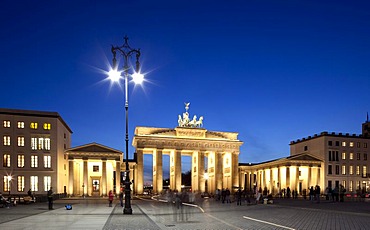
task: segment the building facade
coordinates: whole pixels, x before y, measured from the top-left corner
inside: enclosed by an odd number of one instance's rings
[[[290,150],[291,156],[304,153],[310,154],[323,161],[322,170],[324,174],[324,186],[332,188],[339,187],[340,184],[344,186],[348,192],[370,191],[370,176],[369,172],[370,162],[369,158],[370,138],[369,130],[370,126],[369,119],[362,126],[362,134],[336,133],[322,132],[306,138],[299,139],[290,143]]]
[[[0,117],[1,125],[0,134],[2,141],[0,148],[0,153],[2,158],[0,175],[2,183],[0,185],[0,191],[11,194],[25,194],[30,188],[34,194],[44,194],[52,187],[55,192],[59,193],[63,193],[67,191],[68,181],[68,160],[64,150],[70,148],[72,131],[58,113],[54,112],[32,111],[28,110],[0,109]]]

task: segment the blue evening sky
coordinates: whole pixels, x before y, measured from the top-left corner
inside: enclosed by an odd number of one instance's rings
[[[260,162],[288,156],[290,141],[325,131],[359,134],[367,113],[370,109],[370,28],[370,3],[366,1],[260,0],[212,1],[148,1],[144,0],[106,1],[91,0],[59,1],[35,0],[31,1],[3,0],[0,4],[0,30],[1,108],[9,108],[54,111],[58,112],[73,130],[72,147],[95,142],[124,151],[124,92],[117,87],[110,87],[102,70],[107,70],[112,58],[110,50],[111,45],[123,45],[123,36],[128,35],[130,47],[142,49],[141,64],[148,80],[143,89],[130,85],[129,129],[131,146],[134,127],[141,126],[176,128],[178,115],[184,113],[184,102],[191,102],[189,115],[204,116],[204,126],[207,130],[239,132],[239,140],[244,142],[241,148],[240,162]]]

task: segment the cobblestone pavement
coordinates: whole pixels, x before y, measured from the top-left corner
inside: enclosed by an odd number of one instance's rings
[[[341,203],[334,203],[323,200],[319,204],[300,199],[294,200],[275,200],[274,204],[268,204],[248,205],[244,202],[242,206],[237,206],[236,203],[226,204],[209,199],[203,199],[196,202],[200,206],[188,205],[177,207],[170,204],[151,200],[132,200],[133,215],[122,215],[122,208],[117,204],[113,207],[108,207],[106,199],[69,199],[55,201],[54,210],[48,211],[46,203],[39,203],[6,208],[0,208],[0,229],[100,229],[108,230],[113,229],[214,229],[370,229],[370,202],[357,202],[353,201]],[[64,205],[68,203],[73,203],[73,210],[65,210]]]

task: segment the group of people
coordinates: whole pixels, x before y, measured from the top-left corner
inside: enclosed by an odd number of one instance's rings
[[[346,192],[346,190],[342,184],[340,184],[338,188],[337,185],[333,190],[331,187],[327,187],[325,190],[326,201],[327,200],[331,199],[332,202],[344,202],[344,196]]]
[[[231,193],[229,189],[227,188],[223,188],[222,190],[218,189],[216,189],[215,194],[215,199],[218,201],[222,200],[222,203],[231,203],[231,201],[230,197]]]

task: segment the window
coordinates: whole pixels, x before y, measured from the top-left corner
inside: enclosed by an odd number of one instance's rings
[[[24,141],[25,140],[23,136],[18,136],[17,139],[19,148],[20,147],[24,147],[25,144]]]
[[[353,182],[351,179],[349,182],[349,191],[352,192],[353,190]]]
[[[93,172],[99,172],[99,166],[98,165],[94,165],[93,168]]]
[[[357,148],[360,148],[361,147],[361,143],[359,142],[357,142]]]
[[[328,141],[328,146],[332,146],[332,141]]]
[[[346,181],[344,179],[342,182],[343,187],[346,188]]]
[[[342,175],[346,175],[346,165],[342,165]]]
[[[3,137],[3,145],[6,146],[10,146],[11,144],[10,136],[6,135]]]
[[[335,161],[339,161],[339,152],[337,151],[335,151]]]
[[[351,160],[353,160],[353,153],[351,151],[349,158]]]
[[[24,129],[24,122],[22,121],[18,121],[17,124],[18,129]]]
[[[358,164],[356,167],[356,175],[360,175],[360,166]]]
[[[307,151],[308,150],[308,146],[304,146],[304,151]]]
[[[339,141],[336,141],[335,144],[337,146],[339,146]]]
[[[51,128],[51,124],[49,123],[44,123],[43,127],[45,131],[46,130],[50,130]]]
[[[357,153],[357,160],[360,160],[360,153]]]
[[[364,143],[364,148],[367,148],[367,143]]]
[[[38,123],[36,122],[31,122],[30,127],[32,129],[37,129],[38,127]]]
[[[344,140],[342,143],[342,147],[345,147],[346,146],[346,142]]]
[[[4,154],[3,157],[3,167],[8,167],[9,169],[11,162],[10,154]]]
[[[364,153],[364,159],[366,162],[367,158],[367,153]]]
[[[367,177],[367,166],[364,165],[363,168],[362,173],[362,177]]]
[[[17,176],[17,191],[20,192],[24,192],[25,183],[24,182],[24,176]]]
[[[339,175],[339,169],[340,169],[339,165],[335,165],[335,174],[338,175]]]
[[[23,154],[19,154],[17,157],[17,164],[18,168],[24,168],[24,155]]]
[[[353,166],[351,164],[349,167],[349,174],[352,175],[353,175]]]
[[[44,138],[45,144],[45,150],[50,150],[50,138]]]
[[[38,176],[31,176],[30,179],[30,184],[31,190],[35,192],[36,191],[38,191]]]
[[[37,150],[37,138],[33,137],[31,139],[31,149],[33,150]]]
[[[51,176],[44,176],[44,191],[46,191],[50,190],[51,184]]]
[[[328,174],[331,175],[332,173],[332,165],[328,165]]]
[[[346,153],[344,152],[342,152],[342,160],[345,160],[346,158]]]
[[[44,149],[44,138],[38,138],[38,149],[40,150]]]
[[[332,161],[332,155],[330,150],[329,153],[329,161]]]
[[[350,147],[354,147],[354,142],[350,142],[349,145]]]
[[[49,154],[48,156],[44,156],[44,167],[47,168],[51,168],[51,157]]]
[[[31,158],[31,168],[37,168],[38,166],[38,156],[34,155],[32,155]]]
[[[3,127],[6,128],[10,128],[10,121],[8,120],[4,120],[3,123]]]
[[[3,177],[3,184],[4,192],[9,192],[10,190],[11,183],[12,177],[7,175],[6,175],[4,176]]]

